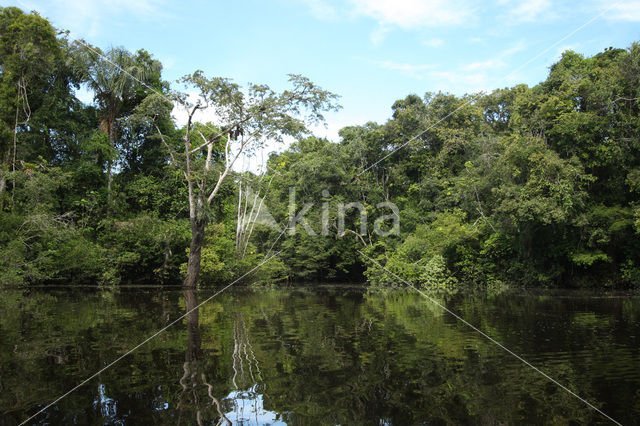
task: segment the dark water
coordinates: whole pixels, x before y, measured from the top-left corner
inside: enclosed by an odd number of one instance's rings
[[[206,304],[29,422],[35,424],[225,424],[227,419],[234,424],[611,424],[606,418],[420,296],[410,293],[368,295],[358,289],[341,288],[317,290],[229,290]],[[92,290],[0,291],[0,425],[20,423],[166,325],[213,294],[213,290],[189,293],[156,289],[103,292]],[[508,292],[496,295],[458,295],[440,298],[441,302],[623,424],[640,424],[640,297],[619,294],[539,293]]]

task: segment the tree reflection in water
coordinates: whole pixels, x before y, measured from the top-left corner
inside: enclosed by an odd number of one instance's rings
[[[364,293],[355,289],[294,289],[260,290],[234,289],[199,307],[195,292],[146,290],[88,291],[0,291],[0,425],[17,425],[176,318],[185,317],[177,324],[41,414],[33,424],[244,424],[422,424],[608,424],[606,419],[476,333],[429,305],[419,294],[402,292]],[[497,294],[459,294],[441,301],[508,347],[584,397],[623,424],[636,424],[640,411],[640,304],[638,296],[511,291]]]
[[[213,416],[217,421],[218,425],[231,423],[222,411],[219,400],[213,394],[213,386],[208,382],[203,364],[203,355],[201,347],[201,338],[199,326],[199,307],[197,293],[193,290],[184,290],[184,296],[186,308],[187,338],[187,347],[183,369],[184,373],[180,380],[182,390],[178,402],[178,408],[179,414],[177,423],[181,424],[184,408],[188,406],[196,411],[196,420],[199,425],[203,425],[205,420],[204,416]],[[202,401],[199,392],[199,386],[204,386],[206,390],[207,400]],[[212,413],[212,408],[215,408],[215,413]]]
[[[236,424],[270,424],[274,425],[287,424],[277,421],[277,413],[264,409],[263,395],[259,391],[266,391],[266,385],[263,379],[259,364],[250,341],[249,334],[242,313],[235,313],[233,318],[234,332],[234,348],[232,358],[232,366],[233,372],[232,381],[234,390],[223,400],[232,404],[232,410],[228,412],[227,416],[233,418]]]
[[[259,365],[252,346],[242,313],[233,314],[233,335],[234,341],[232,359],[233,376],[231,378],[234,390],[221,400],[214,396],[214,389],[207,379],[199,322],[199,310],[197,293],[193,290],[183,290],[186,309],[187,347],[183,369],[183,374],[180,380],[182,391],[178,400],[178,424],[186,420],[183,416],[185,411],[195,412],[196,421],[199,426],[214,420],[216,425],[233,424],[239,425],[262,424],[268,423],[273,425],[286,424],[277,420],[277,413],[265,410],[262,392],[266,388]],[[202,398],[200,388],[206,388],[206,397]]]

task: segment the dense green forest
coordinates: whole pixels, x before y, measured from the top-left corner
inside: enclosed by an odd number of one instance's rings
[[[200,71],[182,79],[214,99],[255,108],[262,121],[254,122],[256,131],[279,138],[292,134],[296,139],[285,152],[270,155],[263,173],[227,171],[227,144],[248,129],[226,129],[200,150],[200,137],[214,127],[209,123],[191,123],[181,126],[170,116],[171,106],[157,94],[171,95],[173,85],[162,79],[162,65],[148,52],[114,48],[102,51],[53,28],[45,18],[13,8],[1,8],[0,19],[0,285],[62,284],[180,283],[187,270],[187,259],[195,233],[189,205],[198,206],[203,233],[200,284],[223,284],[251,270],[274,253],[279,253],[243,281],[260,283],[368,280],[374,287],[394,284],[372,259],[406,279],[427,287],[518,285],[640,288],[640,43],[626,49],[610,48],[590,58],[568,50],[550,69],[547,79],[534,87],[523,85],[460,97],[445,93],[412,94],[393,103],[389,121],[342,128],[338,144],[311,136],[293,116],[301,106],[311,111],[311,118],[322,121],[321,111],[335,108],[334,97],[298,75],[292,77],[293,90],[278,97],[265,86],[253,85],[245,92],[227,80],[206,79]],[[382,235],[373,231],[374,218],[390,230],[390,210],[385,202],[396,205],[400,231]],[[298,222],[299,232],[288,230],[293,195],[299,212],[304,203],[314,203]],[[215,197],[203,204],[191,197],[191,185],[214,186]],[[369,226],[361,227],[365,216],[356,208],[347,211],[344,233],[339,223],[341,206],[356,202],[364,206]],[[92,105],[83,104],[75,95],[80,86],[88,87],[95,96]],[[178,159],[184,141],[197,147]],[[278,227],[259,220],[268,211]],[[243,96],[264,102],[242,104]],[[305,96],[292,103],[297,89]]]

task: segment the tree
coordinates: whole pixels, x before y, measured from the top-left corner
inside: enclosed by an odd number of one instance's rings
[[[323,112],[338,109],[337,95],[322,89],[301,75],[289,75],[289,81],[292,87],[279,93],[271,89],[266,85],[250,84],[245,91],[237,84],[226,78],[208,78],[200,70],[179,80],[186,88],[198,92],[194,100],[184,93],[174,93],[174,98],[178,105],[187,111],[187,120],[181,142],[183,153],[178,153],[156,125],[158,133],[169,152],[173,164],[181,169],[188,186],[189,216],[192,234],[186,276],[184,282],[184,287],[195,287],[200,273],[201,255],[209,213],[209,208],[240,155],[248,154],[263,146],[267,140],[282,142],[285,136],[298,137],[308,132],[306,124],[324,122]],[[171,111],[171,103],[159,94],[144,100],[137,113],[155,123]],[[196,112],[209,109],[216,115],[217,123],[204,124],[195,121]]]
[[[122,48],[112,48],[104,54],[97,49],[83,44],[84,49],[80,49],[85,55],[85,60],[88,64],[86,77],[89,87],[95,92],[95,100],[99,106],[100,122],[99,128],[108,138],[113,153],[107,157],[107,189],[108,201],[110,203],[116,140],[118,135],[117,120],[124,114],[131,111],[144,95],[144,87],[154,79],[158,82],[160,72],[162,67],[159,61],[154,60],[144,51],[139,51],[136,56]]]
[[[53,28],[47,20],[34,13],[27,15],[16,7],[0,8],[0,120],[2,124],[0,131],[0,153],[2,157],[0,169],[0,196],[4,193],[6,185],[6,173],[8,169],[15,173],[18,157],[18,135],[22,127],[26,125],[36,107],[30,100],[32,94],[47,91],[55,61],[61,56],[60,45]]]

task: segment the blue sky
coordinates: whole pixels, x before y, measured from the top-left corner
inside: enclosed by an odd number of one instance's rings
[[[200,68],[211,76],[230,77],[242,84],[249,82],[266,83],[275,88],[285,88],[287,73],[301,73],[323,87],[341,95],[342,111],[328,115],[328,129],[318,129],[317,133],[335,139],[339,128],[368,121],[384,122],[390,115],[392,103],[408,94],[442,90],[460,95],[465,93],[525,83],[533,85],[545,78],[549,66],[568,48],[589,56],[609,46],[626,47],[640,38],[640,0],[622,1],[614,6],[609,1],[491,0],[481,2],[469,0],[331,0],[195,1],[143,0],[22,0],[6,2],[28,10],[35,10],[52,21],[58,28],[70,30],[72,36],[103,48],[122,46],[130,50],[145,48],[164,63],[163,77],[170,81]],[[566,39],[559,41],[609,7],[608,11]]]

